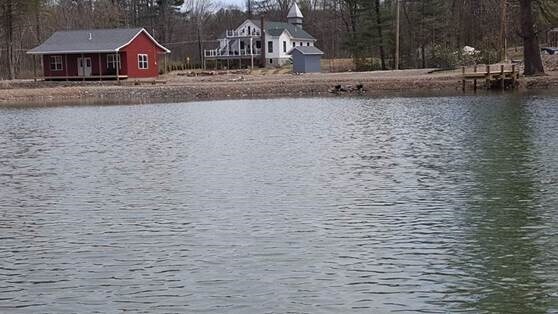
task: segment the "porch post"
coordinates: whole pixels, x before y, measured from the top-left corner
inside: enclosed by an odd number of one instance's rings
[[[240,70],[242,65],[241,50],[241,40],[239,37],[238,43],[238,47],[239,63],[239,68]]]
[[[80,65],[82,69],[82,81],[85,81],[85,68],[84,55],[85,54],[81,53],[81,63],[78,64],[78,68]]]
[[[34,82],[37,82],[37,72],[36,59],[36,55],[33,55],[33,66],[34,78]]]
[[[254,38],[250,37],[250,47],[251,63],[251,70],[253,70],[254,66],[254,61],[253,44],[253,39]]]
[[[99,74],[99,78],[101,82],[102,80],[102,64],[101,53],[98,53],[98,62]]]
[[[118,84],[120,83],[120,79],[119,75],[120,73],[119,68],[121,68],[117,65],[119,65],[117,62],[116,71],[116,76]],[[120,61],[120,54],[118,50],[117,55],[117,60]]]
[[[67,56],[69,55],[65,54],[64,57],[65,55],[65,65],[64,70],[65,68],[65,73],[66,81],[70,80],[68,78],[68,67]]]

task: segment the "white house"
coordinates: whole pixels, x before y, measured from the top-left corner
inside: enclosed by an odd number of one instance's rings
[[[265,66],[280,66],[286,63],[290,58],[289,52],[293,47],[300,46],[315,46],[316,39],[303,29],[303,16],[297,4],[295,2],[288,12],[287,22],[279,22],[262,20],[258,21],[249,19],[244,22],[235,29],[226,31],[219,40],[219,48],[204,51],[204,61],[211,60],[227,61],[232,64],[235,60],[241,64],[251,65],[260,64],[265,60]],[[262,35],[262,22],[264,31]]]

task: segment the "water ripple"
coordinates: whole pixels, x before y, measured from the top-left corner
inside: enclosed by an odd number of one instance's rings
[[[558,214],[558,110],[555,97],[490,96],[472,97],[234,101],[164,105],[0,109],[0,313],[108,313],[124,311],[142,313],[307,313],[463,312],[546,313],[558,312]]]

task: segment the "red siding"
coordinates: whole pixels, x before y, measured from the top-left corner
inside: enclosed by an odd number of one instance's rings
[[[159,73],[159,57],[165,52],[155,44],[146,34],[142,32],[128,45],[120,51],[121,63],[120,75],[128,75],[129,78],[146,78],[157,77]],[[53,77],[63,77],[67,76],[79,78],[77,60],[83,55],[79,54],[74,54],[62,55],[58,54],[58,56],[62,56],[63,70],[59,71],[50,71],[50,57],[55,55],[43,55],[43,61],[44,75],[46,78]],[[84,54],[83,57],[90,57],[92,62],[92,76],[99,76],[99,53]],[[107,67],[107,53],[101,53],[100,58],[102,75],[115,75],[115,73],[109,73]],[[140,69],[138,62],[138,54],[148,54],[148,69]]]
[[[121,50],[125,52],[128,66],[128,76],[132,78],[140,78],[157,77],[159,74],[159,57],[164,51],[156,45],[143,31],[134,41]],[[148,69],[140,69],[138,62],[138,54],[148,54]]]
[[[44,55],[43,59],[44,77],[56,77],[73,76],[78,77],[78,60],[82,55],[80,54],[75,54],[61,55]],[[91,58],[92,68],[92,76],[99,76],[100,71],[102,75],[114,75],[117,73],[109,72],[107,65],[107,54],[105,53],[100,54],[97,53],[93,54],[84,54],[82,56]],[[50,71],[50,58],[54,56],[61,56],[63,69],[60,71]],[[120,53],[121,59],[121,64],[120,75],[127,75],[126,66],[126,58],[124,53]],[[99,58],[101,62],[101,67],[99,70]]]

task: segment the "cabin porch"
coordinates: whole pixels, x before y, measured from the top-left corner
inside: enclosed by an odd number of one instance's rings
[[[128,66],[125,52],[115,53],[93,53],[71,54],[50,54],[42,56],[43,70],[44,75],[43,79],[48,80],[117,80],[128,78]]]

